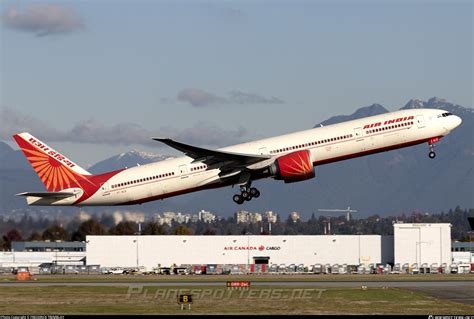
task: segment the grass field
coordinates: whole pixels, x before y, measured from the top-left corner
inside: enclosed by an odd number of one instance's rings
[[[249,280],[255,282],[268,282],[289,281],[300,282],[319,281],[323,282],[346,281],[362,281],[366,282],[389,281],[474,281],[474,274],[437,274],[415,275],[398,274],[390,275],[314,275],[310,274],[304,275],[271,275],[265,274],[263,275],[167,275],[37,275],[33,276],[34,280],[41,282],[167,282],[186,281],[209,282],[237,280]],[[16,281],[15,275],[4,275],[0,277],[0,282],[7,282]]]
[[[369,288],[365,290],[358,288],[341,288],[311,289],[296,286],[279,288],[262,286],[252,287],[248,290],[229,290],[225,287],[205,286],[186,289],[179,287],[107,287],[73,286],[0,287],[0,314],[199,314],[419,314],[423,315],[434,314],[474,314],[474,306],[466,305],[438,299],[422,293],[396,288]],[[192,292],[194,301],[191,310],[181,310],[176,301],[176,295],[178,291]]]

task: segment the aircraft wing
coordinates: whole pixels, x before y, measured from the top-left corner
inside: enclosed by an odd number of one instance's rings
[[[202,162],[208,165],[219,163],[225,163],[226,166],[240,167],[250,165],[273,158],[268,155],[245,154],[207,149],[186,144],[167,138],[153,138],[153,140],[159,141],[182,152],[186,155],[194,159],[195,162]]]

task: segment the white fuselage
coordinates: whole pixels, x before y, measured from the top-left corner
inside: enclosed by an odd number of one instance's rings
[[[231,146],[219,150],[245,154],[260,154],[274,156],[275,160],[280,156],[300,150],[310,150],[311,158],[314,165],[318,165],[422,143],[434,138],[444,136],[461,123],[460,118],[454,115],[445,117],[439,116],[446,111],[434,109],[409,109],[316,128],[303,131]],[[95,194],[79,204],[80,206],[95,205],[110,205],[133,204],[169,197],[202,189],[219,187],[228,185],[221,182],[219,167],[207,167],[202,163],[194,163],[192,158],[184,156],[176,158],[126,169],[110,178]]]

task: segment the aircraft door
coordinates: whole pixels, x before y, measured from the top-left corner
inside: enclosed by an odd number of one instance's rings
[[[181,179],[190,177],[187,174],[188,170],[187,172],[187,165],[183,164],[185,165],[181,165],[179,166],[179,170],[181,178]]]
[[[418,128],[424,128],[425,126],[425,120],[423,115],[417,115],[416,118]]]
[[[361,127],[359,127],[354,129],[354,134],[355,140],[357,144],[360,151],[364,151],[366,147],[365,146],[365,140],[363,135],[363,131]]]
[[[109,186],[107,182],[102,184],[101,185],[101,190],[103,195],[109,195],[108,190],[109,192]]]

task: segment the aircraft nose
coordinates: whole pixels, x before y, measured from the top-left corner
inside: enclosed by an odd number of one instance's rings
[[[462,119],[458,116],[454,115],[450,115],[450,116],[444,118],[444,127],[447,131],[451,131],[457,127],[462,123]]]
[[[454,115],[452,117],[452,121],[453,129],[457,127],[462,123],[462,119],[458,116]]]

